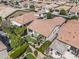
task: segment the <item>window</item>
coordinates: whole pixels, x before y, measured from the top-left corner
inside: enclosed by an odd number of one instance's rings
[[[29,28],[29,32],[32,32],[31,28],[30,30]]]

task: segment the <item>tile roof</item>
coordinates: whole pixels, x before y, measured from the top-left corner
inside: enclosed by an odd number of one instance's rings
[[[61,5],[66,3],[66,1],[56,1],[56,4]]]
[[[14,12],[15,11],[17,10],[13,8],[8,6],[2,5],[0,5],[0,16],[5,17]]]
[[[79,12],[79,5],[73,5],[73,6],[70,10],[70,12]]]
[[[28,27],[30,29],[43,35],[47,37],[49,36],[53,29],[53,27],[57,26],[55,25],[60,25],[65,22],[65,19],[61,17],[56,17],[52,19],[42,20],[36,20],[31,23]]]
[[[59,32],[58,35],[58,39],[61,41],[73,46],[77,48],[79,48],[79,20],[72,20],[70,21],[69,21],[61,27]]]
[[[12,17],[12,21],[14,21],[22,25],[23,25],[31,21],[36,19],[36,16],[34,16],[33,12],[29,12],[31,13],[26,13],[23,15],[13,18]]]
[[[68,10],[72,7],[64,5],[63,6],[59,6],[55,9],[62,10],[60,9]]]

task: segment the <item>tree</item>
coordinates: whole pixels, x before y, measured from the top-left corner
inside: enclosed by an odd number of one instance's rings
[[[30,8],[33,12],[35,10],[35,6],[34,5],[30,5]]]
[[[24,43],[24,44],[16,48],[9,52],[9,56],[13,59],[15,59],[20,56],[25,52],[29,45],[26,43]]]
[[[23,26],[19,27],[15,26],[17,27],[14,26],[12,26],[8,28],[3,28],[3,30],[6,34],[7,32],[7,36],[9,39],[9,41],[11,48],[15,48],[23,44],[25,41],[22,35],[24,32],[25,29],[26,31],[26,27]]]
[[[26,29],[27,28],[23,26],[19,27],[15,26],[17,27],[14,27],[14,30],[12,31],[14,31],[16,35],[22,35]]]
[[[67,14],[66,10],[62,9],[60,11],[60,15],[67,15]]]
[[[51,12],[53,12],[52,8],[48,10]]]
[[[37,58],[38,55],[38,51],[36,50],[35,49],[34,53]]]
[[[50,12],[46,13],[46,15],[47,19],[51,19],[52,18],[52,14],[53,13]]]

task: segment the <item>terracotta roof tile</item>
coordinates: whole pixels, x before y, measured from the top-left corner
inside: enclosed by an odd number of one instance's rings
[[[56,18],[44,20],[36,20],[31,23],[28,27],[30,29],[43,35],[47,37],[49,36],[53,29],[53,27],[57,25],[61,25],[65,20],[64,18],[60,17],[56,17]]]
[[[31,11],[30,13],[25,13],[24,15],[20,16],[17,17],[12,19],[12,21],[14,21],[18,23],[23,25],[24,24],[36,19],[36,15],[35,17],[34,15]]]
[[[58,38],[59,40],[71,45],[77,48],[79,48],[79,20],[72,20],[70,21],[69,21],[60,28],[60,33],[59,31]]]

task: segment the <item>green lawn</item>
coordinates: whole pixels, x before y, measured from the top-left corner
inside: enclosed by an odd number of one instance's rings
[[[37,59],[31,54],[27,54],[26,57],[26,59]]]
[[[50,46],[51,42],[49,41],[47,41],[43,43],[44,44],[39,47],[41,48],[37,48],[40,52],[44,53],[45,50]]]

